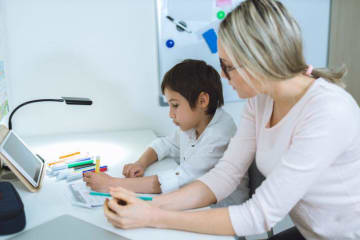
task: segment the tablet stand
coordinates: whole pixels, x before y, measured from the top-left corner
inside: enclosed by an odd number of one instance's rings
[[[8,166],[11,171],[25,186],[30,192],[36,192],[40,189],[42,181],[44,175],[45,167],[46,166],[44,163],[44,166],[41,173],[40,172],[40,177],[39,186],[37,187],[32,186],[32,184],[18,171],[4,155],[0,153],[0,160]],[[9,132],[9,130],[6,126],[2,125],[0,125],[0,144],[1,144]]]

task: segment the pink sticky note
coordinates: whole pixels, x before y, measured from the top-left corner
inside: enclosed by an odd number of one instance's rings
[[[225,6],[232,5],[232,0],[216,0],[216,6],[219,7]]]

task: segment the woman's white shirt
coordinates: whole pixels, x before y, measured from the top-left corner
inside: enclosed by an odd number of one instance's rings
[[[233,227],[237,235],[241,236],[261,233],[267,231],[289,213],[294,223],[306,239],[360,239],[360,110],[353,98],[345,91],[339,87],[322,79],[317,79],[301,99],[297,102],[283,119],[270,129],[266,127],[272,113],[273,101],[268,95],[259,95],[249,100],[244,110],[237,133],[229,145],[228,149],[215,168],[199,179],[213,191],[219,201],[231,193],[240,182],[255,157],[258,168],[264,175],[266,179],[256,191],[252,198],[243,204],[228,207]]]
[[[221,108],[218,108],[213,117],[201,135],[196,140],[196,134],[194,129],[184,131],[177,129],[171,136],[163,137],[156,139],[150,146],[157,154],[159,160],[169,157],[174,159],[178,163],[178,167],[157,174],[160,184],[161,189],[163,193],[173,191],[203,175],[215,166],[215,165],[223,155],[231,139],[236,134],[236,126],[231,116]]]

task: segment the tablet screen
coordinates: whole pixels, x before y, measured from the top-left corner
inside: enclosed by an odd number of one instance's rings
[[[43,165],[42,161],[29,150],[29,149],[17,135],[11,130],[2,144],[2,152],[13,165],[35,186],[38,186],[38,182]]]

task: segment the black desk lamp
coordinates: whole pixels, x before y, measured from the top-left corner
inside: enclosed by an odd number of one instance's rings
[[[92,100],[88,98],[84,98],[68,97],[62,97],[59,99],[40,99],[28,101],[21,104],[16,107],[11,113],[9,117],[8,126],[9,130],[13,129],[12,128],[12,124],[11,121],[14,114],[18,109],[26,105],[31,103],[42,102],[64,102],[69,105],[92,105]],[[8,167],[7,166],[3,166],[4,169],[8,169]],[[8,178],[10,179],[14,177],[10,176]],[[1,164],[2,165],[0,161],[0,168],[2,167]]]
[[[92,100],[87,98],[83,98],[67,97],[61,97],[61,99],[40,99],[28,101],[21,104],[14,109],[9,116],[8,127],[10,131],[12,129],[12,125],[11,121],[14,114],[17,110],[23,106],[24,106],[31,103],[42,102],[64,102],[69,105],[92,105]]]

